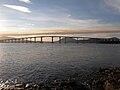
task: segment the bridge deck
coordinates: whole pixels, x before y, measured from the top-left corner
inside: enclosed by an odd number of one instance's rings
[[[37,36],[35,37],[28,37],[14,38],[6,39],[0,40],[0,43],[34,43],[41,42],[41,43],[45,42],[44,39],[45,38],[49,38],[52,40],[49,42],[54,43],[55,42],[54,38],[58,38],[58,42],[61,43],[61,41],[64,37],[64,43],[67,43],[67,38],[71,38],[75,39],[78,44],[78,40],[81,39],[86,39],[90,37],[79,37],[65,36]],[[38,38],[39,40],[39,41],[37,40]],[[41,39],[39,39],[39,38],[40,38]]]
[[[88,39],[88,42],[92,42],[97,43],[101,42],[102,43],[120,43],[120,39],[116,38],[96,38],[84,37],[80,37],[66,36],[37,36],[35,37],[28,37],[14,38],[0,40],[0,43],[44,43],[45,42],[44,38],[48,38],[51,40],[48,42],[54,43],[55,42],[64,43],[71,42],[71,41],[75,43],[79,43],[81,39],[81,41],[87,41]],[[57,38],[57,42],[56,39],[55,38]]]

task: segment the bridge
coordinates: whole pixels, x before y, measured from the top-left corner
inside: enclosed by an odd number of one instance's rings
[[[28,37],[14,38],[6,39],[0,40],[0,43],[44,43],[44,41],[45,43],[44,38],[49,38],[50,39],[50,43],[58,42],[59,43],[67,43],[67,39],[69,38],[70,40],[70,38],[76,40],[76,43],[79,43],[79,40],[82,40],[80,39],[85,40],[90,38],[88,37],[77,37],[63,36],[37,36],[35,37]],[[57,41],[54,39],[57,38]]]

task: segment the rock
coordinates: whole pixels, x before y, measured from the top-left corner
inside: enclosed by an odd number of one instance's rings
[[[26,90],[23,88],[14,88],[16,89],[12,89],[15,90]],[[10,90],[11,90],[11,89],[10,88]]]
[[[32,83],[27,83],[25,86],[26,90],[28,88],[32,88],[34,84]]]
[[[120,86],[120,67],[116,67],[114,68],[109,68],[101,69],[95,73],[94,73],[92,78],[94,78],[91,80],[91,84],[92,90],[119,90]]]
[[[16,84],[15,87],[24,87],[24,84]]]
[[[39,90],[40,86],[36,84],[35,85],[34,83],[33,88],[37,90],[38,88]]]
[[[104,90],[114,90],[113,86],[110,82],[109,84],[109,81],[107,80],[104,85]]]

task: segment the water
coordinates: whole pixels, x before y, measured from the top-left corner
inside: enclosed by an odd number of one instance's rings
[[[20,82],[33,82],[38,83],[43,82],[47,82],[51,81],[55,79],[62,79],[70,77],[79,78],[83,77],[89,73],[91,73],[94,69],[102,67],[107,67],[120,66],[120,45],[118,44],[40,44],[36,43],[32,44],[22,44],[18,43],[20,44],[0,44],[0,79],[4,81],[8,80],[10,81],[14,80],[18,80]]]

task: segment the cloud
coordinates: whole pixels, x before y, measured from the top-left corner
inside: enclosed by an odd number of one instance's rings
[[[20,28],[18,29],[22,29],[23,30],[24,29],[31,28],[36,24],[28,23],[24,23],[26,24],[21,24],[16,26]]]
[[[23,27],[22,27],[18,29],[25,30],[27,29]]]
[[[120,13],[120,0],[104,0],[106,4],[107,5],[117,12]]]
[[[115,28],[115,30],[119,28],[120,26],[115,24],[114,26],[113,23],[107,23],[103,21],[100,19],[78,19],[71,17],[56,17],[44,15],[45,16],[39,15],[39,16],[38,15],[34,16],[30,16],[22,18],[25,20],[28,20],[33,23],[39,22],[41,24],[37,24],[35,25],[39,27],[38,25],[42,26],[43,25],[42,29],[43,28],[45,23],[48,25],[49,25],[50,24],[51,26],[48,28],[52,27],[59,28],[67,28],[71,29],[69,28],[73,29],[71,28],[78,29],[104,29],[102,30],[110,29],[114,30]],[[52,25],[51,24],[52,22]]]
[[[26,23],[27,26],[34,26],[36,24],[30,23]]]
[[[20,2],[31,3],[31,1],[29,0],[19,0]]]
[[[9,5],[5,4],[2,6],[8,7],[8,8],[16,10],[27,13],[31,13],[31,10],[30,12],[29,8],[21,6],[13,5]]]
[[[81,19],[77,19],[70,17],[57,17],[47,16],[43,15],[45,16],[37,16],[33,18],[33,16],[30,16],[23,19],[25,19],[29,20],[33,22],[44,22],[48,23],[46,22],[50,23],[48,22],[56,23],[60,23],[71,26],[71,25],[77,27],[75,26],[80,27],[93,26],[101,26],[105,24],[100,24],[99,22],[101,21],[97,19],[85,19],[87,20]]]
[[[68,14],[67,17],[71,17],[71,14]]]
[[[68,18],[67,18],[63,21],[66,23],[73,24],[73,25],[77,24],[75,25],[86,24],[93,24],[98,23],[99,20],[94,19],[90,19],[84,20],[80,19]]]

